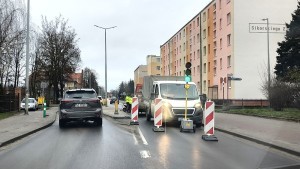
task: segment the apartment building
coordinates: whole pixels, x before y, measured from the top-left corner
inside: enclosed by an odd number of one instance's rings
[[[276,62],[278,43],[284,39],[284,24],[289,23],[291,19],[291,15],[297,7],[297,0],[253,0],[249,1],[241,0],[213,0],[160,47],[161,57],[161,71],[162,75],[168,75],[183,76],[186,62],[192,62],[192,81],[196,83],[201,94],[207,94],[209,99],[265,99],[261,87],[266,80],[268,57],[268,50],[267,31],[257,31],[256,26],[266,29],[267,25],[262,19],[268,18],[269,22],[269,29],[280,30],[278,31],[269,31],[269,45],[271,74],[273,72]]]
[[[140,65],[135,69],[134,74],[134,85],[135,89],[137,89],[137,85],[143,86],[143,78],[144,76],[155,75],[161,75],[161,57],[159,56],[153,55],[149,55],[146,57],[146,61],[147,65]]]
[[[148,55],[146,59],[147,59],[147,69],[148,75],[161,75],[161,58],[160,56],[152,55]]]

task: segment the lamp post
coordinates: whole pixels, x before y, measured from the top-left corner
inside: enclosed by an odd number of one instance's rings
[[[107,54],[106,39],[106,31],[107,29],[111,29],[117,27],[115,26],[106,28],[98,26],[99,25],[93,25],[98,28],[103,29],[105,30],[105,93],[106,105],[107,107],[107,96],[108,98],[107,91]]]
[[[270,65],[270,61],[269,46],[269,19],[267,18],[261,20],[268,22],[267,23],[267,44],[268,60],[268,97],[270,103],[270,88],[271,84]]]
[[[28,115],[28,104],[29,88],[29,26],[30,22],[29,24],[30,10],[30,0],[27,0],[27,22],[26,39],[26,81],[25,86],[26,84],[25,99],[25,114]]]

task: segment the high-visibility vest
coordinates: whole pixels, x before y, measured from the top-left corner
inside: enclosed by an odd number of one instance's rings
[[[129,97],[129,102],[128,100],[129,104],[132,104],[132,97]]]

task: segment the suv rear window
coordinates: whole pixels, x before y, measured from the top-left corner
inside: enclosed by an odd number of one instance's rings
[[[97,98],[97,96],[95,92],[93,91],[77,90],[79,91],[67,91],[65,94],[64,98],[77,98],[82,99],[93,98]]]

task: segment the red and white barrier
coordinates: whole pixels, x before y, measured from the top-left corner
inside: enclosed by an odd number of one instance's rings
[[[154,126],[158,127],[162,126],[162,99],[157,99],[159,98],[155,99],[155,106],[154,121]]]
[[[132,99],[131,114],[131,120],[130,124],[138,124],[138,99],[137,97],[133,97]]]
[[[156,98],[155,101],[154,117],[154,124],[155,128],[154,126],[153,131],[157,132],[158,131],[164,131],[164,128],[160,128],[162,125],[163,116],[162,113],[163,113],[162,108],[163,102],[162,104],[162,99]]]
[[[214,102],[210,101],[208,101],[205,103],[204,118],[204,134],[206,134],[202,136],[203,139],[207,141],[218,141],[218,140],[214,135],[214,126],[215,110],[215,106]]]

